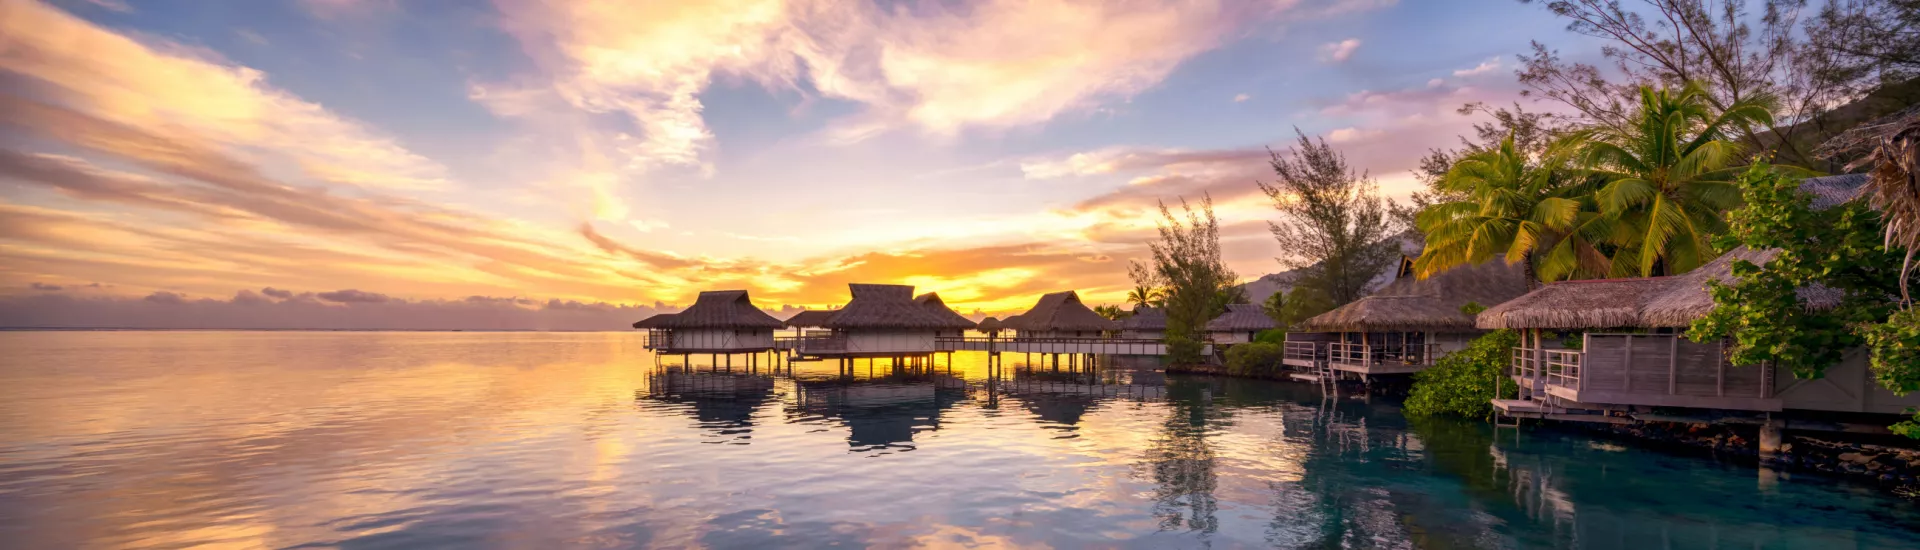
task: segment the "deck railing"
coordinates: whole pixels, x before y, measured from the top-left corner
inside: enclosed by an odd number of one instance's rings
[[[1288,359],[1310,361],[1317,361],[1325,357],[1319,345],[1322,342],[1302,341],[1289,341],[1284,343],[1283,358]]]
[[[1429,365],[1433,360],[1438,347],[1433,344],[1396,344],[1382,345],[1339,343],[1327,343],[1327,358],[1334,363],[1369,366],[1385,364],[1416,365]]]
[[[1545,365],[1549,384],[1568,388],[1581,389],[1581,371],[1583,364],[1584,354],[1577,350],[1545,350]]]
[[[1158,354],[1166,342],[1157,339],[1086,337],[1015,337],[1006,338],[954,337],[936,337],[935,342],[935,351],[981,350],[988,351],[998,351],[1010,345],[1020,345],[1024,348],[1031,349],[1038,347],[1035,351],[1041,353],[1053,353],[1047,348],[1058,348],[1060,353],[1077,352],[1071,347],[1078,346],[1096,345],[1101,347],[1100,353],[1135,354]]]
[[[791,339],[794,343],[794,350],[803,354],[826,353],[841,353],[847,351],[848,343],[845,335],[807,335]]]

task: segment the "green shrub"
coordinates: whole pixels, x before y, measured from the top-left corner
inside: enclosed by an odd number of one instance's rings
[[[1255,342],[1267,343],[1277,345],[1282,345],[1286,340],[1287,332],[1279,329],[1269,329],[1258,332],[1254,338]]]
[[[1415,374],[1414,383],[1405,405],[1405,413],[1412,416],[1451,415],[1473,418],[1487,418],[1492,411],[1489,401],[1494,398],[1495,387],[1503,375],[1504,368],[1511,358],[1511,348],[1519,344],[1519,334],[1508,330],[1499,330],[1476,339],[1465,349],[1452,353],[1438,360],[1434,366]],[[1513,398],[1518,389],[1512,383],[1500,383],[1502,398]]]
[[[1169,364],[1176,365],[1197,365],[1203,362],[1202,353],[1204,349],[1204,343],[1178,333],[1171,333],[1166,336],[1166,342]]]
[[[1226,356],[1228,373],[1242,376],[1264,374],[1280,367],[1282,356],[1282,347],[1276,343],[1254,342],[1235,345],[1227,349]]]

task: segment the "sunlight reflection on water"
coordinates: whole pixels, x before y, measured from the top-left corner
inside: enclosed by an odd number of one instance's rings
[[[1859,486],[1800,476],[1765,482],[1752,468],[1593,443],[1549,432],[1500,433],[1470,422],[1406,422],[1392,404],[1326,399],[1307,385],[1160,375],[1148,369],[1117,365],[1090,376],[1023,371],[990,381],[981,354],[958,354],[951,370],[894,373],[882,365],[843,381],[831,365],[800,364],[790,371],[661,367],[626,333],[11,332],[0,338],[0,539],[6,547],[530,547],[1007,546],[1230,547],[1915,548],[1920,517],[1911,504]]]

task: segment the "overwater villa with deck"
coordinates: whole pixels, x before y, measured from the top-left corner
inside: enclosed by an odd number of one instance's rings
[[[1707,281],[1732,282],[1732,262],[1743,259],[1762,266],[1778,252],[1739,248],[1686,274],[1668,277],[1556,282],[1483,312],[1477,320],[1480,328],[1521,330],[1522,345],[1514,349],[1508,375],[1520,388],[1519,399],[1495,399],[1494,406],[1506,416],[1578,419],[1606,412],[1645,413],[1647,407],[1671,407],[1759,412],[1804,411],[1893,414],[1920,405],[1920,392],[1900,397],[1874,383],[1864,349],[1851,350],[1819,379],[1797,379],[1784,367],[1732,365],[1725,356],[1723,342],[1693,342],[1682,335],[1692,323],[1714,309]],[[1815,207],[1847,201],[1849,176],[1810,179],[1801,187],[1816,194]],[[1799,291],[1803,306],[1810,308],[1834,307],[1841,298],[1829,289],[1814,287]]]
[[[963,331],[973,327],[974,323],[956,315],[950,318],[933,313],[928,304],[916,303],[911,285],[849,284],[851,300],[819,324],[829,333],[803,336],[796,342],[795,353],[803,357],[820,358],[886,357],[903,358],[926,358],[937,351],[935,342],[941,332]],[[932,302],[942,309],[945,305]]]
[[[1008,324],[1019,331],[1019,337],[1027,339],[1040,338],[1099,338],[1119,329],[1118,323],[1101,316],[1085,305],[1074,290],[1044,294],[1032,309],[1017,316],[1017,324]]]
[[[1407,374],[1426,369],[1440,356],[1465,348],[1470,341],[1487,331],[1475,327],[1475,316],[1463,308],[1473,303],[1485,307],[1496,305],[1527,293],[1529,282],[1523,266],[1507,263],[1501,254],[1483,263],[1460,266],[1420,280],[1411,273],[1411,262],[1404,262],[1396,278],[1373,294],[1304,321],[1289,336],[1282,359],[1286,364],[1318,369],[1323,361],[1333,372],[1348,372],[1362,377]]]
[[[782,322],[753,305],[745,290],[702,291],[694,304],[681,312],[657,314],[634,323],[633,328],[647,330],[644,347],[661,355],[709,354],[716,355],[750,354],[770,351],[775,348],[774,330],[782,326]]]

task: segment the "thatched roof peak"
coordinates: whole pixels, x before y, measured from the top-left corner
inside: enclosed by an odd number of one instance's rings
[[[849,284],[851,300],[821,325],[827,328],[838,329],[933,329],[952,328],[951,321],[937,316],[913,300],[913,287],[906,285],[868,284]]]
[[[1148,331],[1161,331],[1166,329],[1167,321],[1165,308],[1143,307],[1136,307],[1130,316],[1119,320],[1122,330]]]
[[[1208,322],[1206,331],[1213,332],[1240,332],[1266,330],[1279,327],[1277,323],[1270,317],[1265,314],[1263,309],[1260,305],[1252,304],[1228,304],[1226,312]]]
[[[754,306],[745,290],[702,291],[693,305],[678,313],[656,315],[633,324],[634,328],[682,329],[705,328],[723,329],[758,328],[779,328],[782,322]]]
[[[806,310],[797,313],[785,321],[785,326],[789,328],[806,328],[811,327],[815,328],[824,326],[825,322],[838,312],[837,310]]]
[[[975,330],[984,333],[991,333],[998,332],[1004,329],[1003,321],[989,315],[977,323]]]
[[[949,326],[944,328],[971,329],[975,328],[977,324],[954,311],[944,304],[943,300],[933,291],[914,297],[914,301],[919,304],[928,312],[946,321]]]
[[[1484,263],[1457,267],[1421,280],[1409,274],[1396,279],[1372,294],[1302,322],[1292,330],[1308,332],[1439,331],[1469,331],[1475,327],[1475,317],[1460,310],[1470,302],[1485,306],[1494,306],[1527,293],[1529,284],[1523,265],[1506,263],[1504,255],[1497,255]]]
[[[1006,326],[1025,331],[1094,331],[1117,330],[1118,324],[1097,314],[1085,305],[1074,290],[1044,294],[1032,309],[1006,321]]]

